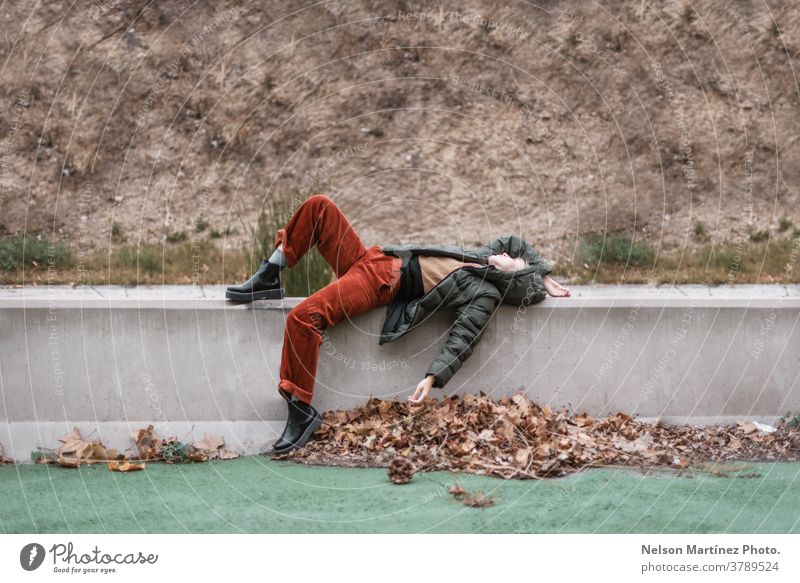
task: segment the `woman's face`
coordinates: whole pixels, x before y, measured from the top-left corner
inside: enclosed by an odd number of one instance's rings
[[[502,271],[513,271],[527,267],[527,263],[524,258],[513,258],[506,253],[489,256],[488,261],[489,264]]]

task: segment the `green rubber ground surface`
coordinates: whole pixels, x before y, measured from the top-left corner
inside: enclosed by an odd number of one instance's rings
[[[541,481],[506,481],[493,478],[439,472],[417,475],[409,485],[391,485],[384,470],[300,466],[255,455],[235,460],[183,465],[149,464],[144,471],[126,474],[109,472],[104,465],[72,469],[33,465],[0,465],[0,532],[60,533],[363,532],[514,532],[779,533],[800,532],[800,464],[748,464],[761,478],[716,477],[705,473],[688,478],[669,473],[644,475],[633,470],[593,469],[566,478]],[[446,486],[458,482],[468,490],[481,489],[497,497],[496,506],[484,509],[466,508],[446,493]]]

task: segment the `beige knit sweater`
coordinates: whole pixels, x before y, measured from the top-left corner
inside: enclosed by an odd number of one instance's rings
[[[465,262],[449,257],[427,256],[418,256],[419,264],[422,275],[424,292],[426,293],[450,273],[455,270],[462,267],[484,267],[479,263]]]

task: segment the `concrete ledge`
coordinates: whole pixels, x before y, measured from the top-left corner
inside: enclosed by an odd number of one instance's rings
[[[222,301],[224,287],[167,286],[150,288],[0,288],[0,440],[8,454],[25,461],[36,445],[55,447],[58,438],[76,425],[86,434],[96,429],[110,447],[129,447],[131,431],[153,422],[160,434],[184,437],[193,426],[197,439],[207,432],[224,435],[230,446],[243,453],[261,452],[281,433],[286,406],[275,390],[286,314],[301,298],[241,305]],[[773,424],[783,413],[800,411],[800,288],[796,286],[683,287],[653,288],[639,286],[575,287],[573,299],[552,299],[524,310],[502,305],[470,359],[440,395],[483,391],[497,398],[523,388],[532,400],[555,407],[568,406],[597,416],[619,411],[668,422],[725,423],[748,418]],[[377,340],[386,311],[383,307],[332,328],[321,350],[314,404],[322,410],[352,407],[370,397],[406,399],[445,340],[453,315],[442,312],[397,342],[378,347]]]

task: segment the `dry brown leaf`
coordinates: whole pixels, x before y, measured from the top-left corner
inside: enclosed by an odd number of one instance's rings
[[[88,460],[104,460],[111,459],[105,447],[99,442],[93,442],[90,446],[83,451],[81,457]]]
[[[494,431],[490,429],[483,429],[477,436],[479,441],[491,441],[494,437]]]
[[[146,466],[144,462],[133,462],[129,460],[117,461],[118,460],[113,460],[108,462],[108,469],[111,471],[126,472],[144,470]]]
[[[59,455],[57,462],[59,466],[66,467],[77,468],[81,466],[82,460],[79,458],[71,454],[66,455]]]
[[[224,447],[224,439],[219,436],[213,436],[206,434],[204,437],[204,439],[193,444],[196,449],[206,452],[215,452],[220,448]]]
[[[82,441],[83,439],[79,430],[77,427],[74,427],[72,431],[63,437],[58,440],[65,444],[77,441]]]
[[[155,459],[161,457],[160,447],[161,443],[154,429],[153,425],[149,425],[145,428],[140,429],[133,433],[133,438],[138,458],[141,459]]]
[[[515,435],[515,431],[514,426],[511,421],[505,421],[505,420],[500,423],[496,429],[495,433],[505,441],[510,442],[514,440]]]
[[[458,498],[467,494],[467,491],[459,485],[453,485],[448,488],[448,492],[454,496],[454,497]]]
[[[531,448],[527,447],[528,448],[522,448],[516,451],[514,455],[514,459],[515,463],[518,467],[527,467],[532,454]]]
[[[63,446],[59,447],[59,452],[65,454],[73,454],[79,458],[84,457],[83,454],[85,450],[91,448],[92,444],[78,437],[77,439],[73,439],[69,441],[65,441]]]
[[[688,461],[684,458],[679,457],[675,457],[672,462],[672,465],[681,468],[685,468],[689,466]]]
[[[526,397],[523,393],[516,393],[512,398],[513,403],[517,405],[519,412],[523,415],[527,415],[529,412],[531,407],[531,403]]]
[[[754,433],[757,429],[756,425],[752,422],[745,422],[739,421],[737,424],[740,429],[747,435]]]
[[[483,508],[494,506],[495,502],[493,497],[488,496],[479,490],[473,495],[468,495],[463,498],[462,501],[465,506]]]

